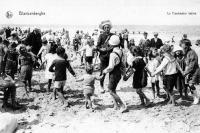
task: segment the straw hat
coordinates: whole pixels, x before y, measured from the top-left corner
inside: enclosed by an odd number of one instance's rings
[[[110,20],[104,20],[104,22],[103,20],[99,26],[100,29],[104,29],[102,28],[106,25],[109,25],[112,29],[112,24]]]
[[[112,35],[110,38],[109,43],[110,45],[115,46],[119,45],[120,44],[120,40],[119,36],[115,35]]]

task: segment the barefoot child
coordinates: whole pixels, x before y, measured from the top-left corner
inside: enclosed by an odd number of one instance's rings
[[[27,94],[27,83],[28,81],[29,91],[33,90],[31,88],[31,86],[32,72],[33,68],[34,60],[31,54],[28,53],[26,48],[25,46],[21,46],[19,50],[20,54],[18,58],[20,69],[20,78],[25,85],[25,89]]]
[[[46,63],[45,76],[46,79],[48,79],[48,85],[47,92],[50,92],[50,90],[53,78],[54,78],[54,73],[49,71],[49,68],[53,61],[56,59],[57,55],[56,53],[57,45],[53,44],[50,46],[50,49],[49,54],[48,52],[45,56],[45,60],[41,66],[45,63]]]
[[[150,53],[149,57],[149,61],[147,65],[147,67],[150,72],[154,72],[158,66],[160,64],[158,59],[156,58],[159,56],[157,50],[158,49],[153,48]],[[160,94],[159,79],[159,74],[158,74],[153,77],[151,77],[151,82],[153,94],[154,100],[155,98],[155,92],[156,94],[155,88],[157,91],[157,95],[159,98]]]
[[[70,64],[67,60],[64,59],[65,53],[65,49],[61,46],[57,48],[56,52],[58,56],[57,57],[53,62],[49,68],[50,73],[51,72],[55,72],[55,76],[54,91],[55,100],[56,98],[56,94],[58,94],[58,96],[61,100],[64,105],[65,101],[65,100],[63,92],[63,88],[64,88],[67,76],[66,75],[66,68],[68,69],[71,74],[75,77],[76,77],[75,73],[72,68]],[[67,104],[68,106],[68,103]]]
[[[93,71],[93,70],[92,66],[87,66],[86,70],[86,74],[83,75],[83,76],[76,80],[76,82],[83,81],[84,81],[83,90],[84,95],[85,99],[85,103],[86,109],[89,109],[93,110],[92,105],[91,96],[93,96],[95,88],[94,86],[95,80],[100,80],[101,78],[101,77],[92,75]]]
[[[143,54],[139,46],[136,46],[131,48],[131,53],[134,57],[134,59],[131,66],[134,70],[135,71],[133,77],[133,84],[132,82],[133,88],[135,88],[137,93],[139,96],[141,101],[141,105],[149,106],[150,102],[150,101],[146,96],[142,90],[143,87],[145,87],[144,83],[142,82],[144,78],[145,78],[143,74],[145,69],[146,63],[144,61],[142,56]]]
[[[164,71],[164,77],[163,82],[166,88],[167,94],[168,94],[170,99],[169,98],[168,104],[172,104],[175,105],[175,102],[173,88],[175,87],[177,79],[177,71],[178,73],[177,68],[183,75],[183,72],[179,65],[176,61],[173,55],[172,54],[172,49],[170,45],[165,45],[161,47],[161,49],[163,52],[164,58],[161,63],[151,75],[152,76],[154,76],[161,72],[163,69]]]

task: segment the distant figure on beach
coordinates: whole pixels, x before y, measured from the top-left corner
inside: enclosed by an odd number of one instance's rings
[[[175,43],[174,37],[176,36],[173,36],[171,42],[174,43]]]
[[[79,47],[81,44],[81,40],[82,36],[79,34],[79,30],[77,31],[76,32],[76,33],[74,37],[73,43],[74,47],[74,51],[78,51]]]
[[[37,28],[36,28],[33,30],[34,31],[29,34],[28,35],[25,41],[25,43],[26,45],[31,47],[31,51],[36,55],[37,55],[39,51],[42,46],[41,34],[39,29]]]
[[[110,37],[114,34],[110,32],[111,28],[112,28],[112,24],[111,24],[110,20],[105,20],[104,22],[103,20],[99,26],[99,28],[103,30],[103,31],[102,35],[101,33],[98,39],[97,46],[97,50],[98,50],[100,54],[99,53],[100,63],[101,61],[100,66],[100,72],[101,70],[100,75],[104,74],[103,73],[103,70],[108,66],[109,60],[109,56],[112,50],[109,46],[108,42],[110,38]],[[100,84],[102,91],[103,94],[105,92],[104,87],[104,82],[105,76],[100,80]]]
[[[183,36],[181,40],[180,41],[179,45],[181,46],[181,44],[185,41],[190,41],[191,42],[188,38],[187,34],[183,34]]]
[[[94,40],[94,45],[97,46],[98,39],[99,35],[98,33],[98,29],[95,29],[92,35],[92,39]]]
[[[149,54],[148,53],[150,45],[150,40],[148,38],[148,33],[146,32],[143,33],[144,38],[141,39],[139,43],[139,46],[143,52],[145,57]]]
[[[158,34],[156,31],[154,34],[154,38],[151,39],[150,46],[151,48],[155,48],[160,49],[161,46],[163,46],[163,43],[161,39],[159,37],[158,39]]]

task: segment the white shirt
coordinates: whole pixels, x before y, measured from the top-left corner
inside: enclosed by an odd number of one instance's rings
[[[93,56],[94,47],[92,46],[86,45],[82,47],[79,51],[85,51],[85,53],[86,57],[90,57]]]
[[[47,71],[49,71],[49,68],[53,62],[57,57],[57,54],[56,54],[49,53],[45,55],[45,60],[47,61],[46,70]]]
[[[159,66],[156,70],[155,72],[156,74],[162,71],[163,70],[164,70],[164,74],[166,75],[170,75],[178,73],[177,72],[177,64],[175,58],[171,59],[169,58],[171,57],[165,56],[163,60]]]
[[[127,53],[127,64],[131,66],[132,66],[132,64],[135,58],[131,53],[129,50]]]

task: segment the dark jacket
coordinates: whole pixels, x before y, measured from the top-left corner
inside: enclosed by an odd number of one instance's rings
[[[199,67],[198,62],[198,57],[195,51],[191,49],[187,52],[187,53],[185,57],[186,68],[185,73],[186,74],[194,74]]]
[[[112,36],[113,34],[114,33],[110,33],[108,34],[104,32],[105,33],[100,34],[99,38],[98,39],[97,45],[97,49],[100,53],[99,57],[100,55],[100,59],[104,58],[104,57],[109,59],[109,55],[112,51],[112,49],[110,48],[108,43],[106,43],[104,42],[108,39],[107,38]],[[103,49],[102,51],[102,48],[106,48],[105,52]]]
[[[25,43],[27,46],[31,46],[32,48],[31,52],[32,51],[35,55],[37,55],[42,45],[41,34],[39,33],[35,34],[34,32],[30,32],[32,33],[28,34],[27,38],[25,39]]]
[[[66,67],[72,75],[75,75],[75,73],[72,68],[69,62],[64,59],[56,59],[56,61],[55,59],[49,69],[50,72],[55,72],[55,81],[62,81],[66,80],[67,76],[66,75]]]
[[[145,57],[149,54],[149,50],[151,43],[149,39],[144,40],[146,39],[141,39],[139,43],[139,46],[142,50]]]
[[[157,38],[157,42],[156,43],[153,37],[150,42],[150,46],[151,48],[155,48],[160,49],[161,46],[163,46],[163,43],[161,39],[159,38]]]

